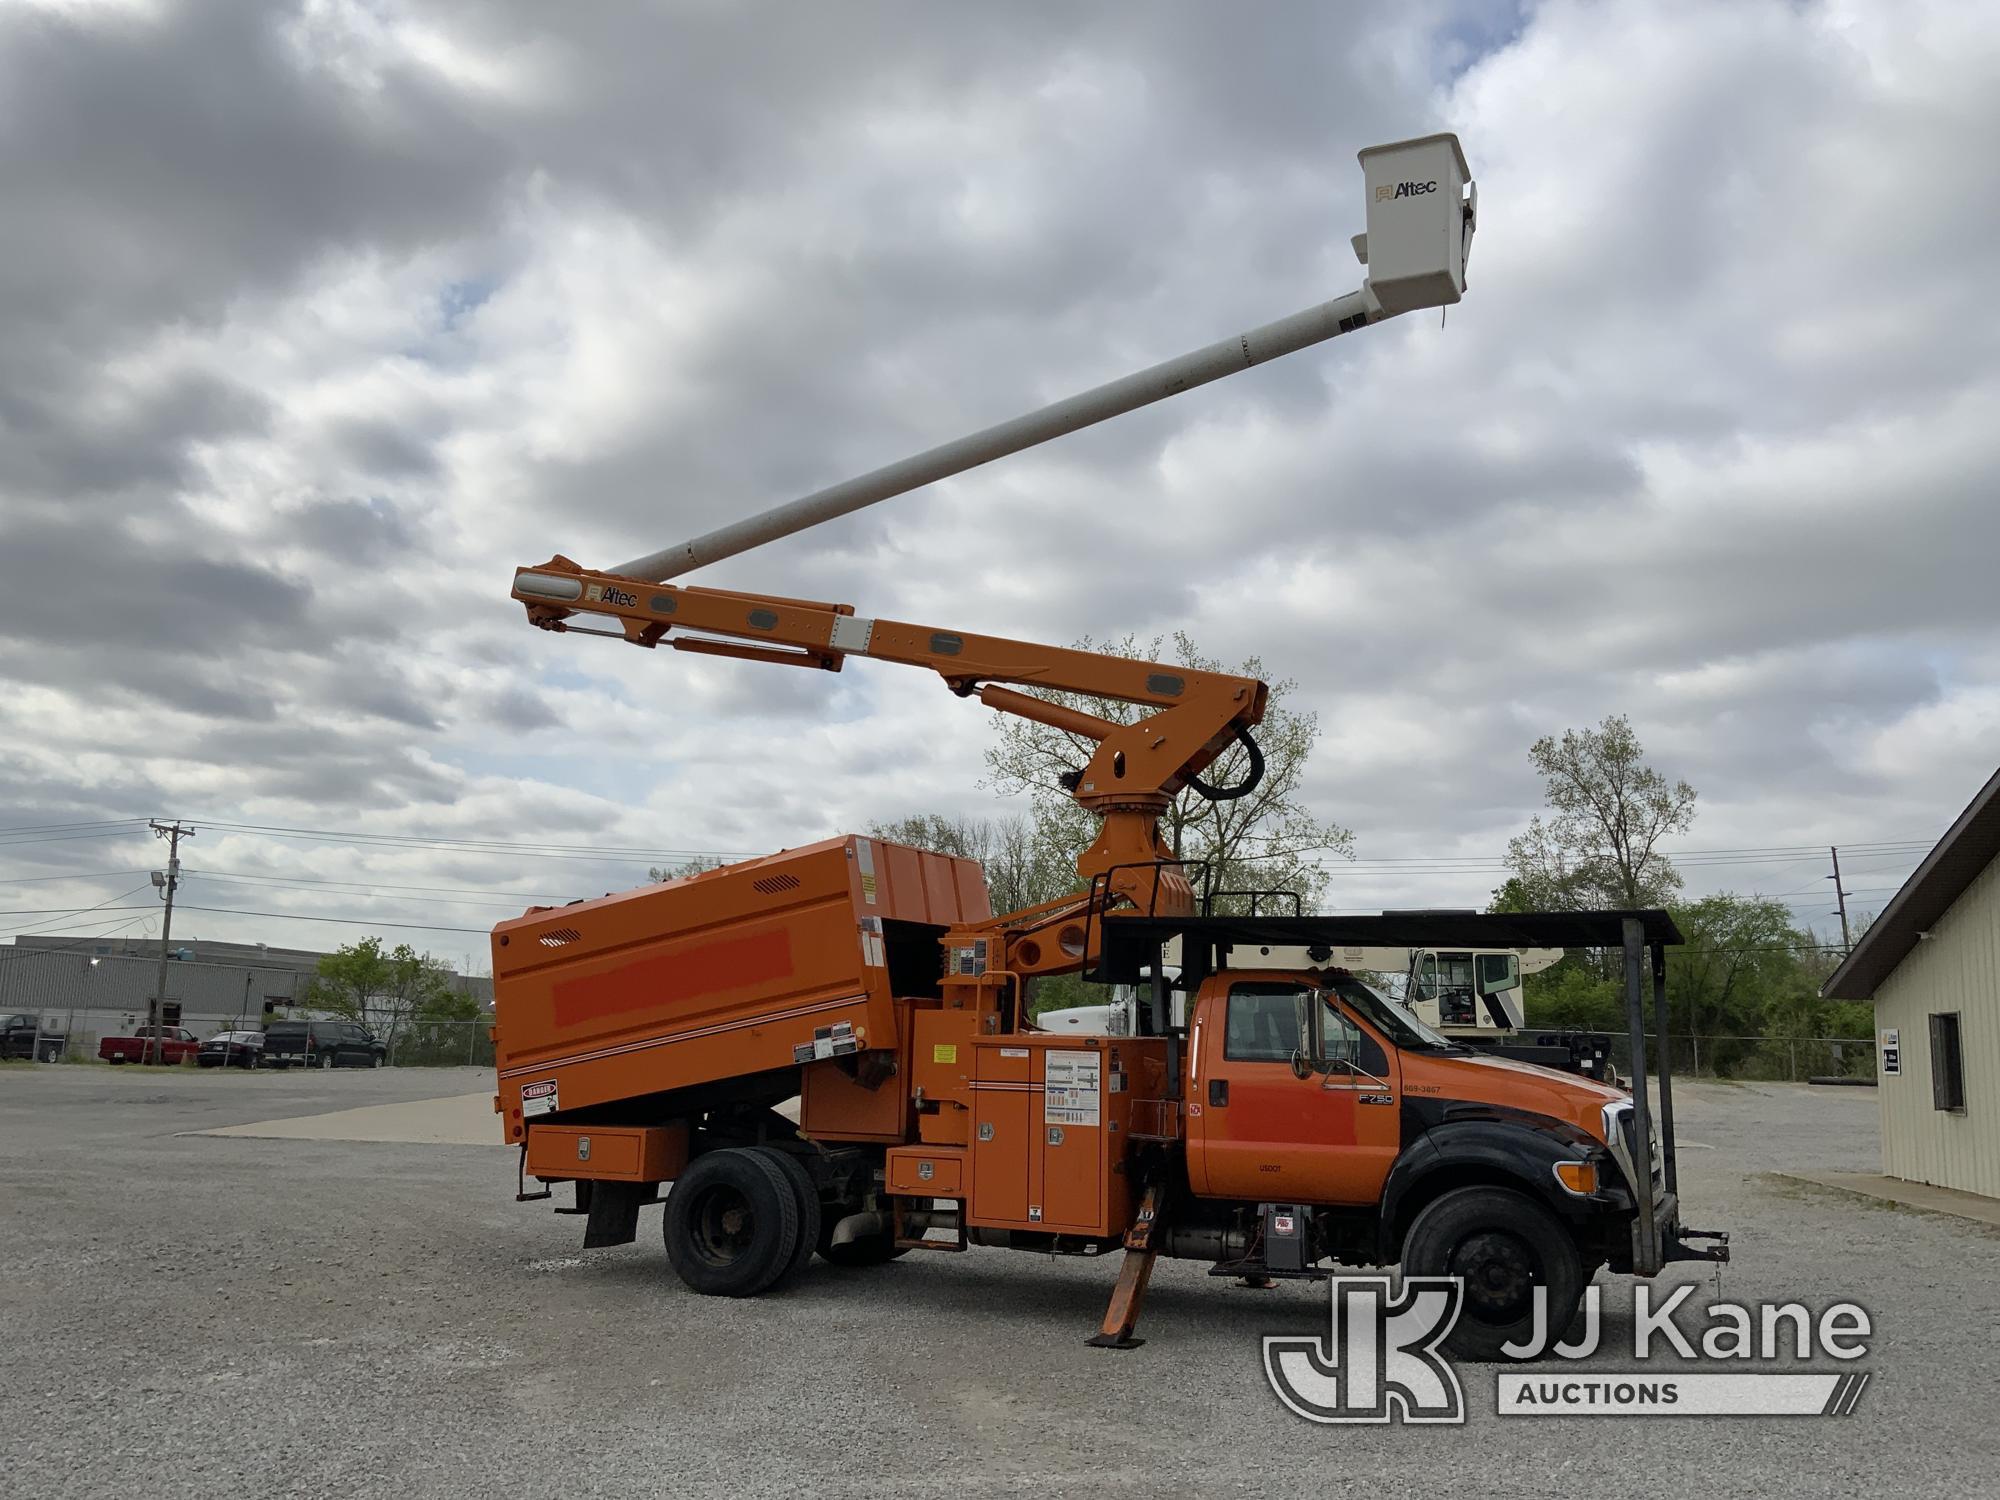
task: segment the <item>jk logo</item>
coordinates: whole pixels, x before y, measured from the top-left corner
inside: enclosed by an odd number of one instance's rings
[[[1294,1413],[1318,1423],[1464,1423],[1464,1397],[1456,1373],[1436,1350],[1455,1324],[1463,1303],[1463,1283],[1451,1277],[1407,1277],[1393,1294],[1387,1276],[1356,1276],[1331,1279],[1331,1328],[1327,1340],[1275,1335],[1263,1339],[1264,1368],[1275,1394]]]

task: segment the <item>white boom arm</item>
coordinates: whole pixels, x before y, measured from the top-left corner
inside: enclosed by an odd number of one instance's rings
[[[1359,290],[946,443],[685,542],[629,560],[609,571],[628,577],[659,582],[928,484],[1400,313],[1459,302],[1465,287],[1465,264],[1476,219],[1476,192],[1457,136],[1447,133],[1368,148],[1359,153],[1365,179],[1367,232],[1354,238],[1355,252],[1370,273]]]

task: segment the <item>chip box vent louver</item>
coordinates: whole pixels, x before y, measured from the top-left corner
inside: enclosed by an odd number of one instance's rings
[[[549,930],[538,935],[538,940],[543,946],[558,947],[580,940],[581,934],[577,929],[566,927]]]
[[[753,887],[762,894],[776,894],[798,888],[802,882],[798,876],[788,873],[781,873],[760,878],[753,882]]]

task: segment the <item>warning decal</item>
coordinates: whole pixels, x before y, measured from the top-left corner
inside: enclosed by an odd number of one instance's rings
[[[796,1044],[793,1049],[794,1061],[801,1064],[851,1054],[861,1050],[861,1040],[854,1032],[853,1024],[847,1020],[816,1028],[812,1040]]]
[[[559,1110],[558,1085],[554,1080],[524,1084],[521,1090],[521,1113],[525,1119]]]
[[[1094,1126],[1100,1124],[1100,1054],[1092,1051],[1051,1050],[1045,1053],[1044,1124]]]

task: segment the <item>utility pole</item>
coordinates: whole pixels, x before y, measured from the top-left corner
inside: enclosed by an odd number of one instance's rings
[[[1846,893],[1841,883],[1837,846],[1830,846],[1833,872],[1829,878],[1834,881],[1841,924],[1844,952],[1851,952],[1851,942],[1847,910],[1845,903]]]
[[[194,836],[195,830],[183,827],[177,820],[168,826],[154,821],[150,825],[155,836],[169,839],[170,857],[163,878],[155,871],[155,883],[162,891],[165,904],[156,991],[149,1004],[149,1046],[142,1048],[142,1060],[155,1049],[163,1060],[165,1052],[159,1033],[161,1026],[167,986],[173,904],[179,876],[178,845],[181,838]]]

